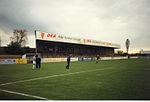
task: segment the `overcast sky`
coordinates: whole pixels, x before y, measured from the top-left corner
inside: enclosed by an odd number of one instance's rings
[[[131,44],[130,47],[130,52],[134,51],[138,51],[141,49],[150,50],[150,0],[0,0],[0,34],[2,42],[2,46],[10,43],[9,37],[12,36],[13,29],[26,29],[28,32],[28,45],[31,47],[35,47],[34,38],[34,30],[38,30],[47,32],[52,33],[64,34],[70,36],[82,38],[87,38],[119,44],[121,45],[121,49],[125,51],[125,40],[128,38]]]

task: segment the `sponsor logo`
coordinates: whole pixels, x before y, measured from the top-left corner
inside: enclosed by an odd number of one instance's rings
[[[92,40],[88,39],[84,39],[84,43],[92,43]]]
[[[56,38],[56,34],[47,34],[47,37],[50,38]]]
[[[41,32],[41,37],[43,40],[45,33],[44,32]]]

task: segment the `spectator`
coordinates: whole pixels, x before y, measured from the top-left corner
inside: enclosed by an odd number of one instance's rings
[[[69,69],[70,65],[70,62],[71,56],[70,54],[67,58],[67,64],[66,69]]]
[[[98,54],[96,57],[96,62],[97,64],[100,58],[100,56]]]
[[[36,62],[36,58],[34,54],[33,59],[33,69],[35,69]]]
[[[39,69],[41,68],[41,59],[37,54],[36,56],[36,68]]]

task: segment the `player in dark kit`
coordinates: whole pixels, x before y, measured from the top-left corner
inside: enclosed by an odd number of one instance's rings
[[[39,69],[41,68],[41,59],[37,54],[36,56],[36,68]]]
[[[98,54],[96,57],[96,63],[98,63],[98,61],[100,58],[100,56]]]
[[[71,56],[70,54],[67,58],[67,64],[66,69],[69,69],[70,65]]]

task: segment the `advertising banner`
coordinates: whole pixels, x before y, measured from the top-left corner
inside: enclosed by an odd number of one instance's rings
[[[80,57],[79,56],[78,61],[95,61],[97,59],[94,57]]]
[[[82,44],[82,40],[81,42],[82,39],[73,37],[69,37],[64,35],[56,34],[51,33],[41,32],[36,31],[36,39],[43,40],[51,41],[62,42],[73,43]]]
[[[41,40],[51,41],[60,42],[72,43],[79,44],[92,45],[97,46],[112,47],[116,48],[120,48],[120,45],[107,42],[97,41],[98,40],[84,39],[80,38],[70,37],[63,35],[51,33],[42,32],[38,31],[36,31],[36,39]]]
[[[42,58],[42,63],[53,62],[61,62],[66,61],[66,58]]]
[[[0,59],[0,64],[16,64],[16,63],[15,59]]]
[[[27,59],[23,58],[20,58],[16,59],[16,64],[27,64]]]
[[[67,58],[42,58],[42,63],[53,62],[66,62],[67,60]],[[78,58],[71,58],[71,61],[78,61]]]
[[[99,46],[104,46],[109,47],[120,48],[120,45],[116,44],[113,44],[109,42],[104,42],[95,40],[87,39],[83,39],[84,43],[84,44],[88,45],[92,45],[96,46],[94,45]]]

